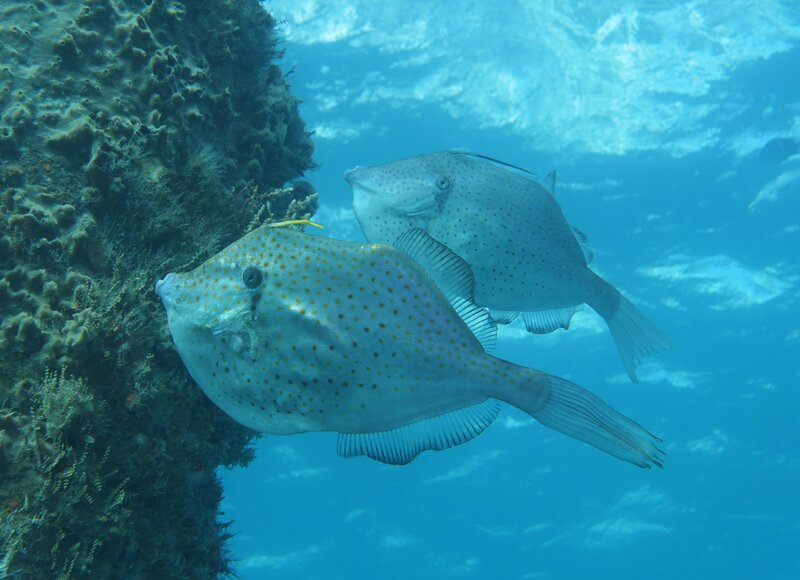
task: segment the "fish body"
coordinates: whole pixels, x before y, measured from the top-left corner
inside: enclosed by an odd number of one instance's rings
[[[444,296],[432,285],[418,284],[421,277],[416,263],[388,247],[338,242],[285,230],[268,230],[246,237],[189,276],[171,275],[158,287],[162,298],[183,293],[195,301],[168,307],[168,319],[175,343],[190,372],[216,404],[244,425],[273,435],[312,431],[367,432],[392,429],[428,415],[436,415],[484,401],[495,383],[511,379],[503,365],[488,357],[478,372],[480,345],[467,326],[460,321]],[[235,275],[252,261],[263,273],[263,287],[253,294]],[[465,388],[465,376],[473,374],[476,378]]]
[[[389,463],[406,463],[426,449],[442,449],[471,439],[489,426],[498,413],[498,399],[523,408],[545,424],[598,447],[618,457],[644,467],[659,463],[655,437],[586,391],[564,380],[487,355],[478,337],[491,341],[494,325],[483,310],[459,296],[472,281],[466,264],[418,229],[407,237],[404,251],[382,245],[345,242],[263,225],[187,274],[170,273],[155,286],[167,312],[168,325],[177,350],[193,378],[214,403],[241,424],[263,432],[281,435],[318,431],[338,431],[341,456],[364,455]],[[606,418],[596,421],[588,418],[597,413]]]
[[[556,177],[552,174],[542,182],[537,182],[522,170],[475,155],[453,152],[438,152],[371,167],[358,167],[345,173],[345,179],[352,185],[354,211],[367,241],[378,243],[391,243],[410,228],[421,228],[468,263],[475,276],[475,303],[488,308],[496,322],[507,323],[520,318],[530,332],[542,333],[568,327],[572,315],[585,302],[608,322],[629,376],[636,381],[635,368],[643,356],[669,348],[669,340],[611,285],[587,267],[593,255],[585,247],[586,237],[568,224],[553,193]]]

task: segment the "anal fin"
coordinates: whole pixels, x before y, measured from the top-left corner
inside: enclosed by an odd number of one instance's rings
[[[500,403],[492,398],[481,403],[422,420],[391,430],[369,433],[340,433],[337,442],[337,454],[342,457],[353,457],[363,455],[384,463],[396,465],[404,465],[409,463],[422,452],[428,450],[442,450],[462,444],[481,434],[496,418],[500,409]]]
[[[543,334],[548,333],[561,328],[568,329],[573,315],[581,308],[581,304],[577,306],[550,310],[521,312],[521,317],[527,331],[532,333]]]
[[[503,310],[493,309],[489,308],[488,312],[490,316],[497,324],[501,324],[505,325],[511,323],[519,317],[520,313],[517,311]]]
[[[502,310],[490,309],[489,314],[494,321],[498,324],[508,324],[520,318],[528,332],[539,334],[544,334],[549,333],[561,328],[568,329],[573,315],[581,309],[582,305],[578,305],[573,307],[536,311],[525,311],[521,312]]]

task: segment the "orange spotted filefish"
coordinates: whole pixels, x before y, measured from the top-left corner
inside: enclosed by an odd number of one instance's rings
[[[534,180],[526,170],[479,155],[455,152],[438,152],[370,167],[357,167],[344,173],[353,190],[353,209],[366,239],[371,242],[389,244],[413,227],[421,228],[468,263],[475,276],[475,303],[488,308],[494,321],[503,324],[520,319],[529,332],[544,333],[569,326],[572,316],[585,302],[606,320],[625,368],[632,381],[636,382],[636,368],[643,357],[668,349],[671,341],[615,288],[587,267],[593,255],[585,248],[586,236],[568,224],[554,195],[555,174],[551,173],[541,182]]]
[[[658,439],[587,391],[568,381],[485,354],[497,329],[485,310],[471,302],[473,279],[467,264],[418,228],[399,238],[396,247],[348,242],[304,234],[280,223],[260,226],[189,273],[170,273],[155,286],[166,309],[169,328],[177,350],[194,381],[220,409],[245,426],[275,435],[323,431],[339,432],[337,452],[344,457],[362,455],[391,464],[406,464],[424,450],[440,450],[466,442],[486,429],[497,416],[501,400],[528,412],[541,423],[642,467],[661,466]]]

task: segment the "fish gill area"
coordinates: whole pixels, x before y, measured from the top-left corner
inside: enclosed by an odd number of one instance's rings
[[[313,165],[311,141],[277,60],[275,22],[256,0],[163,1],[159,0],[6,0],[0,10],[0,578],[211,578],[230,572],[226,524],[218,521],[221,488],[214,469],[249,462],[254,434],[216,409],[193,383],[174,349],[152,284],[167,272],[192,268],[262,221],[308,218],[316,209],[317,193],[299,177]]]

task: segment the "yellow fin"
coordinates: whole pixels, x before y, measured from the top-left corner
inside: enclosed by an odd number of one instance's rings
[[[281,222],[273,223],[268,224],[269,227],[284,227],[294,225],[307,225],[315,227],[321,229],[325,228],[321,225],[306,219],[301,220],[289,220]]]

